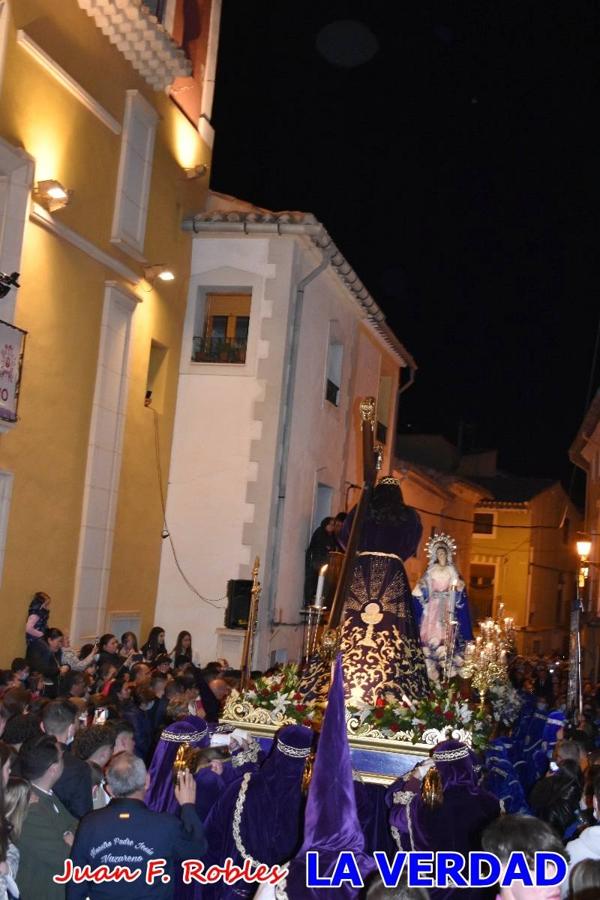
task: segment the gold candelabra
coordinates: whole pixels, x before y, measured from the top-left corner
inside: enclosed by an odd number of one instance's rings
[[[496,618],[487,618],[479,623],[480,633],[474,641],[468,643],[465,649],[463,672],[466,677],[472,679],[472,685],[479,692],[481,708],[483,708],[486,693],[494,683],[507,681],[508,675],[506,657],[514,642],[514,623],[512,617],[504,616],[504,605],[500,603]]]

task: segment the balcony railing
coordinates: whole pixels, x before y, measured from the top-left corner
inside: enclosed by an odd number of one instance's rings
[[[326,400],[336,406],[338,406],[339,387],[329,379],[327,379],[326,390]]]
[[[233,338],[196,336],[193,339],[192,362],[224,363],[244,364],[246,360],[247,342]]]

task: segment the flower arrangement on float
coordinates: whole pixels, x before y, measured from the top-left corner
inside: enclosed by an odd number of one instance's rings
[[[499,722],[507,725],[513,725],[517,719],[523,705],[523,698],[510,682],[506,681],[493,684],[489,687],[488,692],[489,700],[492,708],[493,718],[495,722]]]
[[[493,724],[492,718],[488,712],[470,703],[451,687],[438,684],[433,686],[429,694],[415,702],[406,697],[400,702],[391,694],[379,697],[375,705],[347,705],[347,728],[350,736],[387,740],[417,744],[428,744],[450,738],[465,740],[475,749],[485,746]],[[252,688],[241,694],[234,690],[226,703],[223,718],[263,725],[303,724],[315,728],[319,727],[324,709],[319,703],[306,703],[299,691],[300,674],[297,664],[287,664],[274,675],[257,677]]]

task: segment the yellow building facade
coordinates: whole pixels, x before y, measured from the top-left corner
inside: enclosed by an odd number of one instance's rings
[[[600,676],[600,390],[598,390],[588,409],[570,450],[570,460],[583,471],[586,479],[584,536],[591,541],[591,549],[587,563],[588,574],[581,592],[583,609],[582,624],[582,653],[584,673],[597,681]]]
[[[576,589],[575,577],[577,569],[576,536],[581,524],[581,516],[559,483],[543,483],[528,479],[498,477],[482,481],[495,494],[495,498],[479,502],[475,510],[471,554],[469,593],[471,605],[478,618],[497,614],[500,603],[504,603],[505,615],[514,617],[518,652],[528,656],[567,653],[569,616]]]
[[[192,240],[180,230],[183,215],[204,205],[212,143],[210,112],[220,10],[218,4],[197,3],[207,38],[191,58],[143,4],[65,0],[4,0],[0,4],[0,271],[19,273],[20,288],[12,287],[0,302],[0,320],[27,332],[16,422],[11,415],[0,420],[0,600],[5,633],[3,666],[24,650],[24,628],[29,600],[35,591],[44,590],[52,596],[50,623],[69,632],[75,644],[108,630],[131,627],[143,634],[152,626],[163,528],[162,496],[166,487]],[[198,94],[199,119],[194,120],[175,101],[170,87],[183,83]],[[47,193],[48,182],[58,182],[68,193],[68,205],[56,209]],[[183,3],[167,4],[173,29],[181,19]],[[172,271],[175,281],[160,280],[164,267]]]

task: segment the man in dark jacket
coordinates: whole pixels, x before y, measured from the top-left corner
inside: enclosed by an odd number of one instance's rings
[[[54,875],[62,871],[69,853],[77,823],[55,794],[53,789],[63,770],[63,754],[54,737],[49,735],[39,734],[25,742],[19,752],[17,762],[19,774],[31,783],[32,795],[25,817],[21,833],[16,843],[20,854],[17,882],[21,898],[43,898],[47,900],[64,900],[65,894],[64,886],[53,881]]]
[[[63,773],[53,787],[54,792],[73,816],[80,819],[93,809],[91,769],[88,764],[71,753],[69,745],[73,738],[76,728],[77,708],[64,698],[46,703],[42,713],[42,728],[47,734],[55,736],[59,745],[63,751]]]
[[[119,866],[139,871],[138,877],[131,881],[104,881],[96,885],[90,879],[77,883],[72,880],[67,883],[67,900],[110,900],[114,898],[134,900],[165,900],[174,896],[176,873],[182,859],[202,859],[207,847],[203,827],[195,811],[196,781],[187,771],[180,776],[174,793],[181,808],[181,818],[149,810],[143,800],[150,781],[143,761],[132,753],[121,752],[112,758],[106,772],[107,789],[112,798],[109,805],[86,816],[80,824],[72,851],[72,864],[77,867],[90,866],[92,870],[105,866],[112,870]],[[149,867],[153,860],[162,860],[163,867],[149,884],[146,878],[153,872]]]

